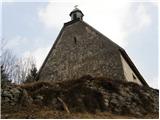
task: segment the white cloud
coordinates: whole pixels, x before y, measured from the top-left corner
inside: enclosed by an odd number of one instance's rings
[[[149,81],[147,81],[150,86],[154,88],[158,88],[158,75],[157,77],[152,77],[154,78],[149,77],[151,78],[147,80]]]
[[[47,28],[58,27],[58,28],[63,25],[63,23],[67,21],[68,15],[68,14],[70,13],[66,12],[68,7],[67,8],[67,4],[61,4],[60,6],[60,3],[50,2],[49,2],[47,6],[43,9],[40,10],[38,14],[41,22],[44,23]],[[67,15],[65,15],[66,13]]]
[[[143,5],[144,4],[140,4],[136,6],[133,6],[131,10],[129,11],[127,16],[126,17],[126,21],[127,21],[129,22],[125,22],[124,25],[124,26],[126,30],[127,31],[131,33],[133,32],[137,32],[141,31],[145,29],[151,25],[151,16],[148,12],[147,10],[147,6]]]
[[[122,46],[125,46],[127,43],[127,41],[124,42],[126,35],[127,37],[127,33],[128,32],[124,31],[122,22],[123,22],[127,12],[129,9],[129,4],[131,3],[126,2],[122,1],[124,2],[116,3],[115,5],[115,1],[105,1],[103,2],[95,2],[92,6],[88,8],[88,5],[89,7],[90,3],[84,5],[84,11],[86,11],[86,21],[102,33],[118,44]]]
[[[134,12],[131,8],[133,3],[126,0],[123,0],[119,2],[114,0],[110,0],[94,1],[81,1],[77,0],[75,3],[75,1],[65,2],[57,2],[50,0],[50,1],[47,6],[39,11],[39,17],[40,21],[44,23],[44,25],[48,28],[58,27],[59,29],[63,24],[64,23],[70,21],[69,14],[73,8],[74,5],[79,5],[79,7],[84,13],[84,21],[85,21],[94,27],[99,31],[112,40],[123,47],[127,46],[127,41],[126,39],[131,32],[134,32],[140,30],[150,25],[151,21],[151,19],[146,9],[148,8],[143,5],[144,4],[137,4],[136,8],[132,8],[134,9]]]
[[[28,39],[24,37],[17,35],[19,36],[15,36],[14,38],[6,40],[7,44],[6,43],[6,48],[8,48],[12,49],[20,46],[23,45],[28,42]]]
[[[23,57],[33,56],[36,62],[37,69],[39,69],[47,56],[48,53],[50,49],[50,47],[46,47],[44,48],[40,48],[36,49],[33,51],[28,51],[23,54]]]

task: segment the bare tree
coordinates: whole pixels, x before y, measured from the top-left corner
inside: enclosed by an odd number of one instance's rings
[[[1,67],[3,67],[3,72],[8,75],[8,79],[11,80],[14,68],[15,63],[17,59],[16,57],[12,52],[12,51],[6,48],[7,40],[6,42],[3,38],[1,41],[1,53],[0,58],[1,62],[0,63]],[[2,73],[2,70],[1,71]]]
[[[35,65],[35,61],[33,57],[31,56],[23,58],[22,58],[17,61],[15,66],[14,77],[13,78],[14,82],[20,84],[25,82],[26,81],[26,77],[27,77],[31,70],[33,65]]]
[[[1,43],[1,53],[0,57],[1,61],[1,69],[3,66],[3,74],[8,75],[7,78],[13,82],[18,84],[23,83],[26,79],[27,75],[31,73],[30,72],[32,68],[32,66],[36,64],[35,61],[35,59],[31,56],[23,58],[17,58],[17,56],[13,54],[11,50],[6,48],[7,43],[8,42],[3,39],[1,41],[2,45]],[[1,72],[2,74],[2,69]]]
[[[12,74],[14,71],[15,64],[17,60],[16,56],[9,50],[7,48],[6,50],[2,52],[1,59],[1,67],[2,65],[5,71],[5,73],[9,75],[9,79],[13,78],[12,77]]]

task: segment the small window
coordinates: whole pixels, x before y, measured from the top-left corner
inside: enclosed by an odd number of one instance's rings
[[[77,19],[77,15],[75,14],[73,14],[73,20]]]
[[[75,36],[74,39],[74,43],[77,44],[77,40]]]
[[[136,77],[133,73],[132,75],[134,80],[136,80]]]

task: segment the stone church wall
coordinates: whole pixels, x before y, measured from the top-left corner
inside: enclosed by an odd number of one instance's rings
[[[66,26],[63,31],[56,45],[54,50],[51,53],[42,69],[40,74],[39,75],[39,79],[42,80],[63,80],[76,79],[81,77],[85,75],[90,75],[93,77],[104,77],[109,78],[115,80],[125,80],[124,74],[123,70],[120,56],[116,44],[113,43],[107,38],[83,22],[80,21],[73,24]]]

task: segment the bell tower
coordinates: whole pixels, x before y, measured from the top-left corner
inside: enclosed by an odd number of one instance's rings
[[[75,20],[78,19],[82,21],[83,19],[84,14],[83,14],[81,10],[77,8],[79,6],[77,5],[73,6],[75,7],[71,13],[70,12],[71,20]]]

